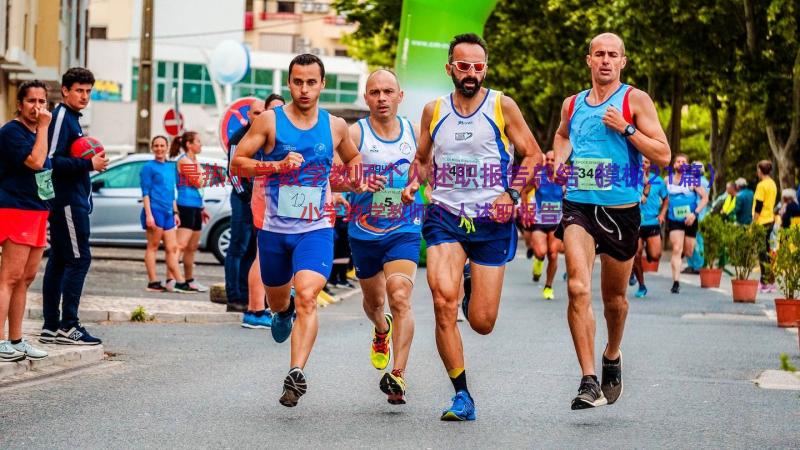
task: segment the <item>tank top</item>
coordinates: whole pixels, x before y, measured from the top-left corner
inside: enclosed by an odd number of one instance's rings
[[[413,205],[404,205],[401,201],[401,192],[407,183],[409,170],[416,154],[416,142],[412,125],[408,120],[396,117],[400,124],[400,134],[395,140],[384,140],[375,133],[367,117],[357,122],[361,129],[361,141],[358,146],[362,157],[363,176],[368,177],[377,174],[387,177],[386,187],[382,192],[354,194],[351,204],[353,218],[349,224],[349,237],[362,240],[378,240],[389,234],[404,233],[419,233],[421,228],[421,220],[423,213],[422,192],[418,191]]]
[[[183,178],[178,169],[180,166],[180,160],[188,157],[186,153],[182,153],[176,160],[175,166],[177,182],[177,195],[176,204],[180,206],[199,208],[203,208],[203,194],[202,189],[196,188],[190,185],[187,181],[187,177],[191,178],[193,176],[191,170],[184,169],[184,173]],[[196,161],[189,158],[198,168],[200,165]]]
[[[623,83],[613,95],[601,104],[592,106],[588,102],[589,89],[573,96],[569,126],[570,142],[572,146],[572,152],[569,159],[573,169],[572,178],[568,184],[566,199],[572,202],[607,206],[634,204],[640,201],[642,186],[638,179],[642,161],[641,154],[625,137],[605,125],[602,120],[608,107],[613,106],[624,114],[628,122],[632,123],[627,97],[633,88]]]
[[[318,110],[317,122],[312,128],[305,130],[297,128],[288,118],[282,106],[274,108],[276,121],[275,145],[271,153],[263,157],[263,161],[281,161],[290,151],[303,155],[304,161],[298,170],[282,174],[272,174],[263,176],[263,181],[257,180],[252,201],[255,225],[262,230],[286,234],[297,234],[332,227],[331,212],[326,207],[326,201],[330,194],[328,183],[333,159],[333,143],[329,113],[322,109]]]
[[[688,214],[694,213],[698,204],[698,195],[692,187],[667,182],[667,189],[669,201],[668,210],[668,220],[683,222]]]
[[[563,190],[561,185],[549,180],[546,176],[542,176],[534,197],[536,202],[534,223],[545,225],[559,225],[562,215],[562,208]]]
[[[434,164],[432,202],[443,207],[451,213],[472,218],[483,216],[489,206],[508,188],[513,160],[513,152],[505,132],[505,123],[501,106],[502,92],[487,90],[484,98],[477,110],[468,116],[459,115],[453,104],[452,94],[436,99],[429,131],[433,142],[433,160]]]

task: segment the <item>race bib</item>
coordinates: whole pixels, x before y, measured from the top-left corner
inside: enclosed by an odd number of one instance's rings
[[[673,212],[674,216],[678,219],[683,219],[687,217],[690,213],[690,207],[689,205],[685,205],[683,206],[677,206],[673,208]]]
[[[322,215],[322,211],[319,210],[321,202],[322,189],[318,187],[288,185],[279,187],[278,204],[278,216],[283,217],[290,218],[314,220]]]
[[[612,183],[603,176],[602,170],[606,169],[611,166],[612,160],[609,158],[575,158],[573,162],[574,169],[578,179],[578,190],[612,190]]]
[[[52,169],[48,169],[36,173],[35,176],[36,183],[37,185],[38,195],[41,200],[49,200],[55,198],[53,185],[52,180]]]
[[[393,206],[402,204],[401,197],[403,189],[401,188],[385,188],[384,190],[372,193],[372,204],[378,206],[378,209],[371,213],[372,216],[377,217],[386,217],[390,215],[390,211]]]
[[[561,212],[562,206],[562,202],[556,202],[542,201],[541,209],[542,213],[557,213]]]
[[[465,189],[483,189],[483,178],[481,174],[480,160],[476,158],[457,155],[446,155],[443,159],[443,165],[449,176],[454,188]]]

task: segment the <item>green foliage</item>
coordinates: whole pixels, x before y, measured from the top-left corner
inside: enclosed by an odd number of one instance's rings
[[[704,248],[704,266],[709,269],[714,268],[714,264],[718,261],[720,256],[725,250],[725,243],[726,223],[721,215],[717,214],[709,214],[698,225],[703,238]]]
[[[781,370],[787,371],[790,372],[796,372],[797,368],[790,363],[789,356],[785,353],[781,353],[780,356],[781,366]]]
[[[724,227],[725,237],[724,243],[728,253],[730,264],[734,267],[735,279],[740,280],[745,280],[749,279],[750,274],[759,261],[758,257],[760,253],[765,245],[765,230],[763,226],[754,223],[748,226],[742,226],[730,223],[725,223]]]
[[[138,306],[132,311],[130,320],[134,322],[146,322],[149,318],[146,311],[142,305]]]
[[[787,299],[800,299],[800,227],[792,227],[781,229],[779,235],[779,245],[776,258],[774,271],[781,291]]]
[[[358,29],[350,35],[344,37],[343,41],[348,47],[348,55],[354,58],[365,61],[372,69],[394,66],[402,9],[402,0],[334,0],[333,6],[339,14],[344,15],[348,21],[358,23]]]

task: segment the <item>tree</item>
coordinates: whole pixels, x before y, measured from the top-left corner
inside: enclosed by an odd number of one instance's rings
[[[394,67],[400,23],[402,12],[402,0],[334,0],[333,6],[339,14],[344,15],[349,22],[354,22],[358,24],[358,29],[353,33],[344,37],[343,41],[348,47],[348,55],[354,58],[365,61],[371,69]]]

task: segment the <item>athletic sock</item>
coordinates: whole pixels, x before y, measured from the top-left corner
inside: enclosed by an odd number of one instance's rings
[[[21,343],[22,341],[22,339],[17,339],[19,340],[10,340],[11,344],[15,345]]]
[[[393,369],[391,372],[392,375],[397,376],[402,378],[404,375],[404,369]]]
[[[549,285],[545,285],[545,287],[543,288],[548,289],[553,287]]]
[[[453,386],[456,392],[463,391],[469,393],[467,386],[466,374],[464,368],[456,368],[448,371],[448,375]]]

